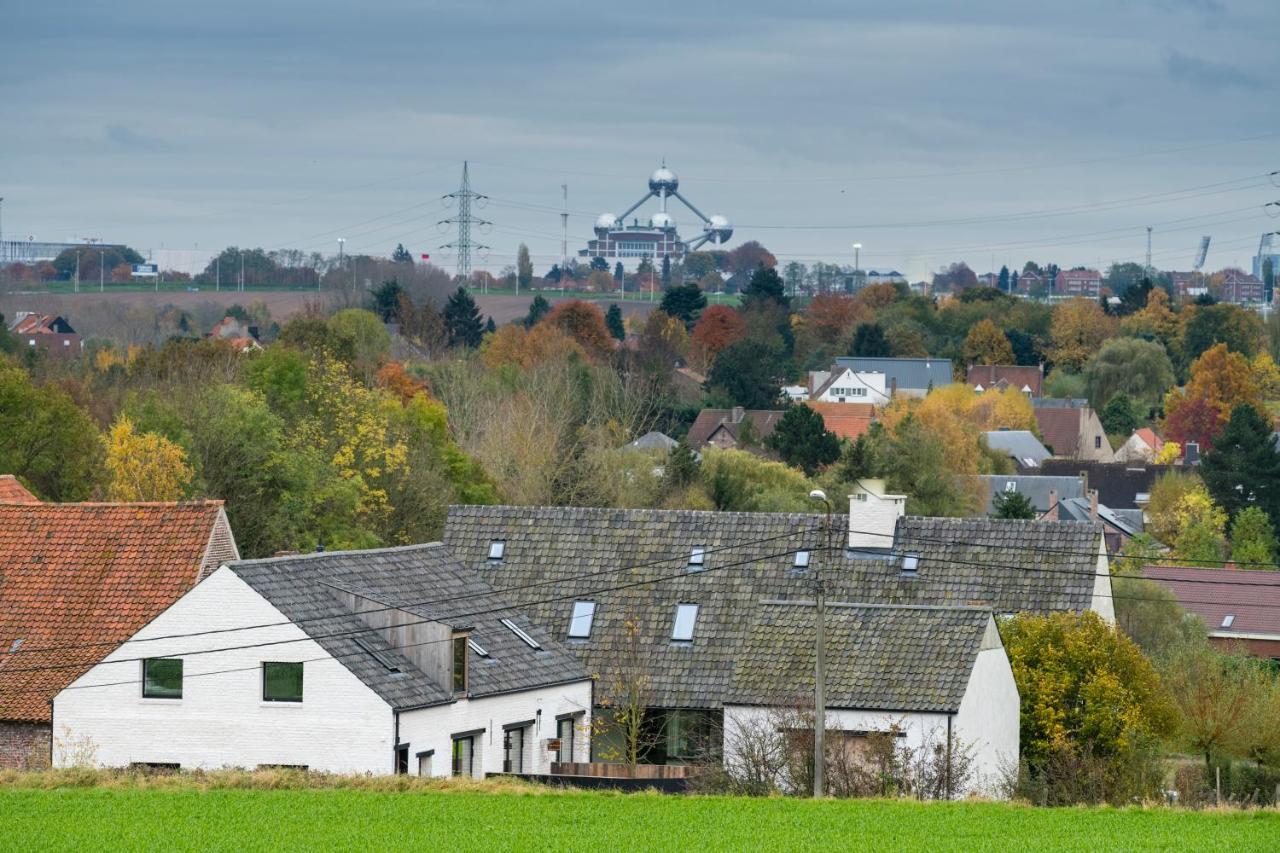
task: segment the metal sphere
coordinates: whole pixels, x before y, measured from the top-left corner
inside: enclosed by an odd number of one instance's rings
[[[674,218],[669,213],[663,212],[657,212],[650,218],[650,225],[652,228],[666,230],[675,228],[676,224]]]
[[[598,237],[604,238],[610,230],[619,226],[615,215],[611,213],[603,213],[595,220],[594,229]]]
[[[728,241],[732,237],[733,231],[732,225],[729,219],[722,215],[717,214],[711,216],[709,221],[704,227],[704,232],[712,235],[714,241],[722,244]]]
[[[678,178],[674,172],[664,166],[653,172],[649,179],[648,185],[651,191],[656,192],[660,192],[665,191],[666,195],[677,191],[679,183]]]

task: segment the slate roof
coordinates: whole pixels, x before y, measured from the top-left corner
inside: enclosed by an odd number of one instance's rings
[[[627,444],[629,448],[651,450],[649,449],[668,451],[677,446],[678,442],[674,439],[659,431],[651,431]]]
[[[399,710],[454,702],[451,685],[443,685],[427,675],[343,603],[334,592],[341,589],[455,629],[470,628],[470,638],[489,653],[487,658],[470,653],[469,695],[477,698],[587,679],[585,669],[553,637],[512,606],[475,572],[460,565],[441,543],[362,551],[330,552],[231,563],[227,566],[393,707]],[[357,637],[394,660],[400,673],[392,673],[354,641]],[[542,650],[532,649],[500,622],[505,617],[541,644]],[[546,596],[547,588],[536,591]]]
[[[509,591],[515,604],[558,637],[565,637],[575,599],[597,603],[591,639],[567,643],[593,674],[606,675],[632,654],[632,647],[621,640],[628,619],[637,625],[636,645],[653,675],[654,706],[715,709],[723,702],[760,601],[811,599],[811,569],[796,569],[794,551],[810,549],[815,567],[821,558],[823,516],[810,514],[712,512],[669,510],[486,506],[452,506],[443,539],[462,564],[476,569],[495,589]],[[1091,603],[1101,527],[1077,522],[1047,522],[907,517],[897,522],[896,549],[919,557],[916,577],[903,577],[900,559],[889,551],[872,554],[838,550],[826,574],[830,600],[876,604],[973,605],[1000,612],[1086,610]],[[694,642],[685,646],[670,642],[676,606],[681,603],[699,604]],[[833,518],[833,541],[839,546],[846,542],[847,515]],[[703,570],[688,566],[693,548],[706,548]],[[491,541],[506,543],[502,561],[487,560]]]
[[[5,474],[0,476],[0,503],[12,504],[31,503],[39,503],[39,499],[22,485],[14,475]]]
[[[967,374],[967,384],[971,387],[980,385],[985,389],[1013,387],[1020,392],[1024,387],[1029,388],[1033,397],[1038,397],[1042,394],[1043,366],[999,365],[970,365]]]
[[[995,430],[982,433],[988,445],[991,449],[1005,453],[1025,467],[1035,467],[1052,455],[1044,445],[1029,430]]]
[[[74,330],[63,317],[55,315],[47,315],[29,312],[24,314],[19,314],[10,327],[13,333],[19,335],[42,334],[75,334]]]
[[[1051,459],[1041,463],[1041,472],[1047,475],[1079,476],[1083,471],[1087,480],[1087,488],[1098,490],[1100,502],[1114,509],[1138,509],[1135,498],[1139,494],[1149,494],[1155,482],[1161,474],[1171,470],[1172,466],[1137,463],[1114,463],[1061,459]]]
[[[736,440],[740,442],[743,423],[751,422],[755,439],[762,442],[774,429],[785,413],[781,410],[745,410],[738,412],[732,409],[702,409],[688,431],[687,440],[691,448],[695,450],[702,449],[714,433],[723,426]]]
[[[50,721],[50,699],[185,593],[221,561],[238,557],[220,500],[185,503],[91,504],[0,504],[0,720]],[[22,648],[51,650],[9,654]],[[33,667],[57,667],[33,672]]]
[[[886,388],[896,387],[900,389],[927,390],[931,387],[937,388],[954,382],[951,361],[944,358],[895,358],[839,357],[835,363],[840,367],[853,369],[859,372],[880,372],[886,375]]]
[[[1007,475],[975,475],[982,484],[986,495],[984,512],[988,514],[994,512],[994,498],[997,493],[1009,491],[1008,484],[1013,482],[1015,491],[1027,497],[1038,512],[1045,512],[1050,509],[1049,492],[1056,492],[1059,499],[1084,497],[1083,481],[1077,476]]]
[[[830,662],[825,691],[829,708],[947,713],[958,711],[991,617],[989,609],[954,607],[883,606],[827,602],[826,647]],[[812,693],[814,668],[813,640],[816,612],[811,601],[767,601],[760,604],[744,642],[725,697],[725,704],[772,705]]]
[[[1280,571],[1242,571],[1216,568],[1169,566],[1148,566],[1143,569],[1144,576],[1170,590],[1186,611],[1200,616],[1211,634],[1222,637],[1230,637],[1235,634],[1269,634],[1280,640]],[[1230,614],[1236,615],[1229,629],[1222,627],[1223,619]]]
[[[1140,511],[1114,511],[1100,502],[1098,508],[1098,519],[1127,536],[1131,537],[1143,531],[1143,524],[1135,521],[1129,513],[1134,512],[1140,516]],[[1090,520],[1091,506],[1089,499],[1082,497],[1060,499],[1059,506],[1060,519],[1067,520],[1086,521]]]

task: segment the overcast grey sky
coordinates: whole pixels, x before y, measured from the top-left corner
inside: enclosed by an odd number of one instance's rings
[[[1280,4],[1273,0],[1087,0],[1049,5],[1018,0],[695,4],[468,3],[233,0],[196,4],[135,0],[114,4],[46,0],[6,4],[0,35],[0,184],[5,234],[58,240],[91,235],[145,249],[257,245],[334,251],[341,235],[350,250],[387,254],[397,243],[438,256],[439,196],[457,187],[462,159],[470,159],[475,188],[493,197],[490,268],[511,262],[518,242],[528,242],[540,271],[559,256],[560,183],[569,184],[570,252],[587,240],[595,214],[620,211],[643,193],[647,175],[665,157],[695,205],[732,218],[738,240],[758,239],[783,259],[851,261],[851,242],[863,242],[863,267],[898,267],[918,277],[951,260],[965,260],[978,271],[1031,258],[1068,265],[1142,259],[1146,225],[1155,225],[1154,261],[1165,268],[1189,268],[1200,234],[1214,235],[1209,265],[1247,264],[1262,231],[1280,228],[1260,207],[1280,193],[1263,175],[1280,168]],[[676,212],[686,237],[698,234],[691,214]]]

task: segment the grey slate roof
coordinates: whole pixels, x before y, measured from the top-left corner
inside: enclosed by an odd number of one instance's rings
[[[859,372],[880,372],[886,375],[886,389],[896,384],[897,389],[927,390],[950,384],[954,381],[951,360],[943,358],[896,358],[838,357],[835,363],[840,367],[853,369]]]
[[[393,707],[403,709],[455,701],[448,685],[439,685],[341,602],[334,592],[341,589],[455,628],[471,628],[470,637],[490,654],[486,659],[471,652],[468,694],[474,698],[587,679],[587,672],[557,640],[514,608],[473,571],[460,565],[441,543],[420,545],[363,551],[333,552],[228,563],[232,570]],[[356,636],[393,660],[401,672],[392,674],[354,641]],[[532,649],[499,621],[507,617],[542,645],[541,652]]]
[[[1127,536],[1133,536],[1144,531],[1140,510],[1114,511],[1100,503],[1097,510],[1099,519]],[[1086,521],[1090,519],[1091,505],[1087,498],[1062,499],[1059,504],[1060,519],[1067,520]],[[1138,518],[1135,524],[1134,515]]]
[[[1015,491],[1027,497],[1037,511],[1043,513],[1050,509],[1049,495],[1051,491],[1056,492],[1059,499],[1083,497],[1083,483],[1080,477],[1061,476],[1024,475],[975,475],[982,484],[986,495],[985,505],[987,514],[994,512],[994,498],[997,493],[1009,491],[1008,484],[1013,482]]]
[[[648,450],[652,449],[668,451],[677,446],[678,442],[674,439],[659,431],[651,431],[629,443],[626,447]]]
[[[1003,452],[1018,461],[1020,465],[1033,465],[1037,466],[1052,455],[1048,450],[1029,430],[997,430],[984,432],[983,436],[991,449]]]
[[[760,601],[810,599],[812,572],[794,568],[794,550],[810,548],[815,567],[822,558],[821,515],[543,507],[451,506],[444,537],[449,550],[499,590],[510,590],[514,604],[557,636],[564,638],[575,598],[597,603],[591,639],[567,643],[593,674],[607,674],[630,650],[620,639],[626,621],[634,619],[647,668],[653,673],[654,706],[715,709],[723,702]],[[830,600],[879,604],[976,605],[1000,612],[1086,610],[1091,604],[1096,557],[1102,531],[1098,525],[1074,522],[909,518],[899,519],[896,538],[899,552],[919,555],[918,573],[914,578],[902,577],[899,558],[890,553],[867,555],[838,550],[826,573]],[[682,647],[669,641],[678,603],[699,604],[694,641]],[[695,546],[707,548],[704,571],[690,571],[687,557]],[[845,543],[847,516],[835,515],[833,542]],[[497,539],[506,542],[504,560],[488,561],[489,544]],[[551,585],[518,593],[517,589],[549,581]]]
[[[893,711],[957,712],[992,615],[986,609],[885,606],[827,603],[826,648],[830,660],[839,662],[828,669],[826,703],[833,708]],[[762,602],[743,645],[725,700],[727,704],[772,705],[813,692],[815,609],[811,602]]]

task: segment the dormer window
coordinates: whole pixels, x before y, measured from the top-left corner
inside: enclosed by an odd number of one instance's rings
[[[496,540],[490,542],[488,557],[491,560],[499,560],[503,559],[505,552],[505,541]]]
[[[1017,492],[1017,485],[1015,481],[1006,481],[1004,489],[1005,492]]]
[[[696,546],[691,551],[688,564],[690,567],[701,568],[705,565],[705,558],[706,550],[705,546]]]
[[[795,568],[809,568],[811,555],[808,550],[802,550],[795,552],[793,564]]]

